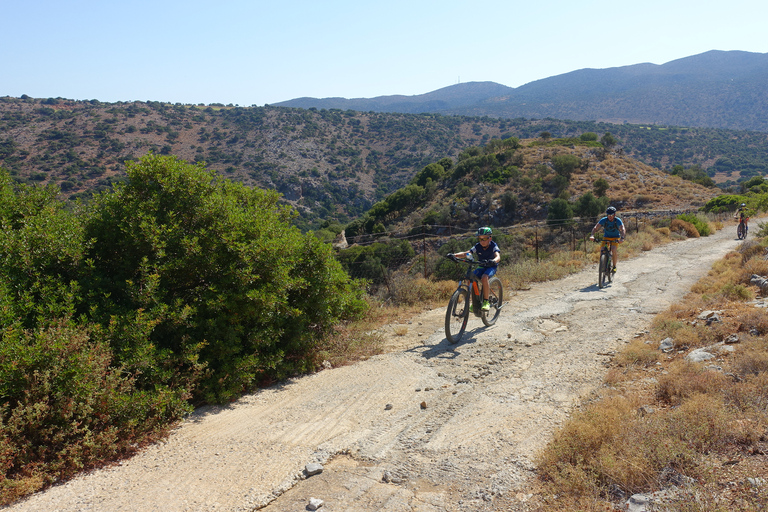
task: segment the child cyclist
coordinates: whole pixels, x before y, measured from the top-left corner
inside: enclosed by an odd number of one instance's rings
[[[734,215],[734,219],[738,220],[741,224],[743,221],[745,229],[744,234],[745,239],[748,232],[748,228],[749,214],[747,211],[745,203],[741,203],[739,207],[736,211]]]
[[[465,258],[470,254],[475,255],[478,262],[484,265],[474,271],[475,275],[481,279],[483,287],[483,295],[482,310],[487,312],[490,308],[489,301],[489,278],[495,275],[500,258],[500,250],[498,246],[492,239],[492,231],[490,227],[482,227],[477,230],[478,242],[469,251],[455,253],[452,255],[458,258]]]
[[[618,239],[619,243],[624,241],[626,234],[625,226],[620,218],[616,217],[616,208],[611,206],[606,209],[606,216],[599,220],[597,224],[593,228],[589,240],[595,241],[594,235],[597,230],[602,228],[604,231],[604,238]],[[612,244],[611,248],[613,265],[612,272],[616,273],[617,258],[617,244]]]

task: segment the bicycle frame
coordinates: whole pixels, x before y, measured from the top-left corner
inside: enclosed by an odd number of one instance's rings
[[[469,260],[462,260],[457,258],[453,261],[463,262],[470,265],[464,277],[458,281],[458,285],[457,289],[466,289],[468,292],[473,304],[473,313],[476,317],[480,317],[483,315],[480,307],[483,296],[483,286],[481,278],[478,278],[474,273],[474,269],[477,265],[477,263]]]

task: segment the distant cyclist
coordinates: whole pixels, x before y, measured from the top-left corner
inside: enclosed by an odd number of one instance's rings
[[[486,263],[474,271],[475,275],[482,280],[483,296],[482,311],[490,311],[489,296],[489,278],[495,275],[500,258],[500,250],[497,244],[492,239],[492,229],[489,227],[482,227],[477,230],[478,242],[469,251],[455,253],[452,255],[458,258],[466,258],[471,253],[475,255],[479,263]]]
[[[616,240],[620,243],[624,241],[626,234],[626,229],[621,219],[616,216],[616,208],[612,206],[607,208],[605,217],[601,218],[593,228],[591,232],[590,240],[595,241],[594,235],[597,230],[602,228],[604,231],[604,238],[612,239]],[[618,256],[617,255],[617,244],[612,244],[611,248],[613,265],[612,272],[616,273]]]
[[[749,215],[747,211],[745,202],[741,204],[734,214],[734,219],[738,219],[741,224],[743,221],[744,227],[744,238],[746,238],[748,231],[748,225]]]

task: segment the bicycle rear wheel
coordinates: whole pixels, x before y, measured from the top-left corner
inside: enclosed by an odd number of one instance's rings
[[[598,285],[601,289],[606,286],[607,283],[610,282],[610,255],[603,251],[600,256],[599,267],[599,274]]]
[[[470,299],[468,290],[461,288],[455,291],[450,300],[446,311],[445,326],[446,337],[450,343],[458,343],[463,335],[467,325],[469,314],[469,309]]]
[[[500,309],[503,303],[503,287],[500,279],[494,276],[489,279],[489,298],[490,310],[482,314],[481,319],[486,326],[490,326],[495,323],[500,313]]]

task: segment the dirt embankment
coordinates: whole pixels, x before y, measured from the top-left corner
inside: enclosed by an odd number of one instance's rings
[[[444,340],[444,309],[433,310],[413,321],[406,336],[396,336],[388,329],[391,351],[360,363],[292,380],[241,399],[227,407],[208,407],[197,411],[167,439],[119,465],[90,473],[7,508],[12,511],[243,511],[261,508],[270,512],[304,511],[313,497],[324,501],[324,511],[403,511],[532,510],[537,498],[530,494],[534,456],[581,398],[599,386],[609,357],[648,325],[655,314],[681,299],[695,281],[709,270],[711,263],[738,245],[731,228],[709,237],[678,242],[658,248],[630,261],[621,262],[612,286],[599,290],[594,265],[578,274],[510,295],[497,324],[489,329],[473,317],[463,340],[454,346]],[[323,473],[304,479],[303,471],[310,462],[324,464]]]

